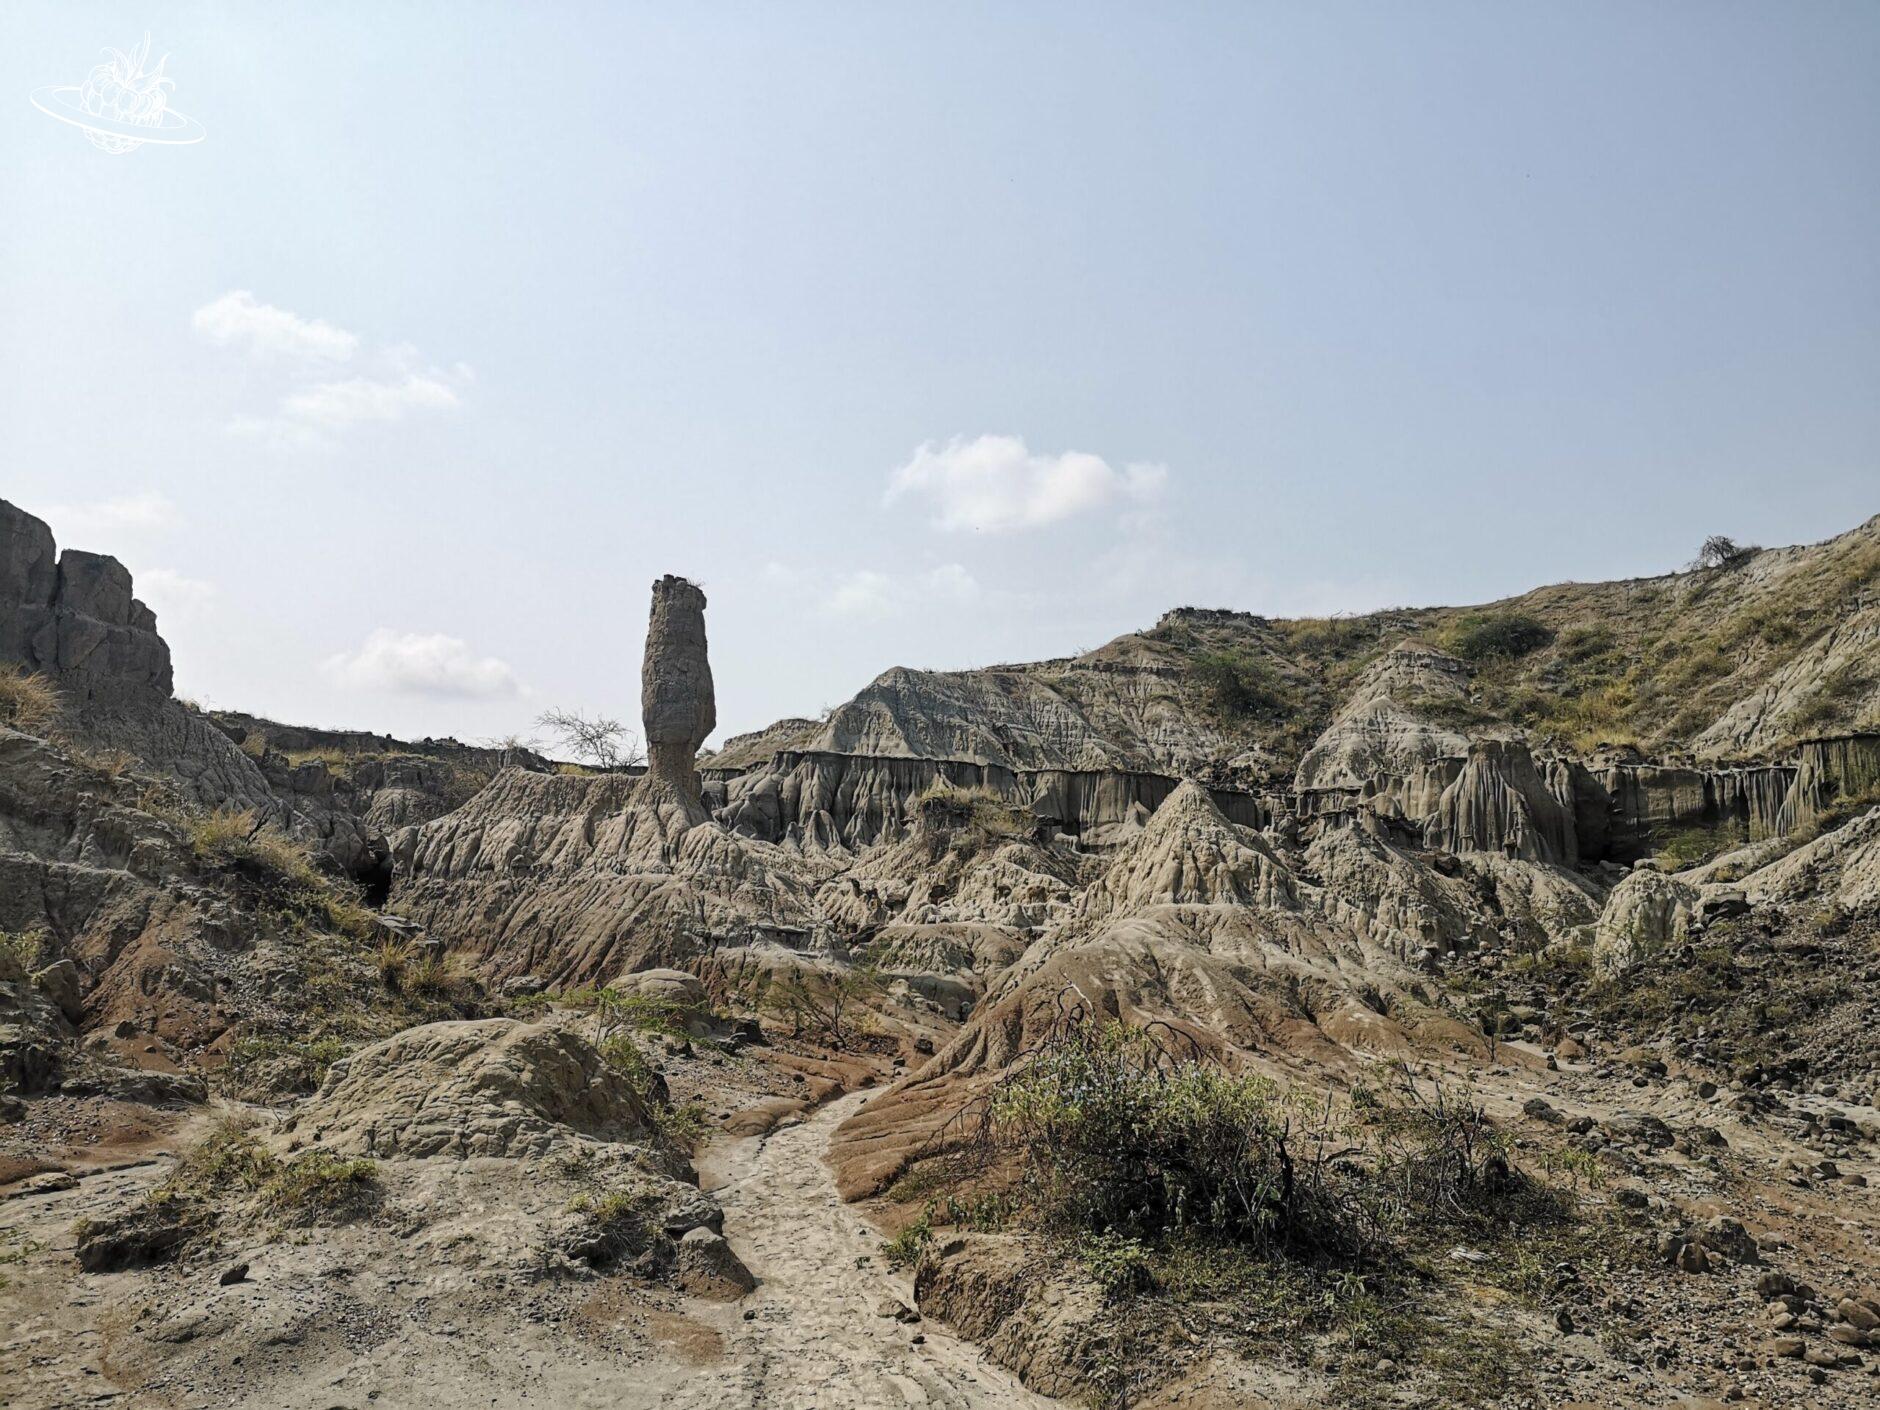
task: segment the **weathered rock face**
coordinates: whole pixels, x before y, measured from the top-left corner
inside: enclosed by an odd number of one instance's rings
[[[1202,786],[1192,781],[1184,783],[1156,810],[1147,828],[1121,852],[1084,899],[1084,913],[1093,916],[1122,916],[1166,905],[1234,906],[1297,910],[1298,898],[1293,877],[1258,834],[1230,825]]]
[[[1435,708],[1467,701],[1468,669],[1460,660],[1413,641],[1401,644],[1367,669],[1325,732],[1301,760],[1294,780],[1303,813],[1321,815],[1368,802],[1380,811],[1419,822],[1428,815],[1443,784],[1433,792],[1425,785],[1442,761],[1461,757],[1468,750],[1468,736],[1429,718]]]
[[[1813,826],[1839,801],[1880,796],[1880,733],[1859,733],[1806,741],[1800,747],[1800,757],[1793,787],[1789,790],[1772,832],[1785,832]]]
[[[655,583],[643,664],[642,691],[643,724],[649,763],[648,782],[651,788],[670,789],[704,815],[696,759],[699,747],[716,726],[716,707],[704,624],[705,595],[695,584],[669,574]]]
[[[1570,865],[1580,860],[1572,816],[1541,777],[1526,746],[1516,741],[1485,739],[1474,742],[1460,774],[1443,793],[1426,831],[1430,846],[1454,852],[1490,852],[1524,860]]]
[[[1001,765],[954,759],[918,759],[781,750],[764,763],[745,772],[711,768],[705,775],[705,803],[727,828],[762,840],[857,848],[899,841],[911,828],[921,794],[936,784],[989,791],[1015,806],[1028,808],[1048,831],[1073,837],[1086,846],[1108,846],[1138,831],[1181,781],[1168,775],[1118,770],[1014,770]],[[1274,820],[1273,800],[1231,789],[1213,789],[1214,804],[1231,820],[1256,829]]]
[[[144,693],[165,699],[171,694],[172,678],[168,647],[157,633],[154,613],[132,595],[131,575],[115,558],[69,549],[58,555],[49,526],[9,503],[0,503],[0,653],[53,678],[72,707]]]

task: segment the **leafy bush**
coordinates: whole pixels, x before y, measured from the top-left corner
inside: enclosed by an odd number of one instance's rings
[[[1472,662],[1496,658],[1519,658],[1548,645],[1553,639],[1553,631],[1533,617],[1515,613],[1468,613],[1451,622],[1441,633],[1441,644],[1455,655]]]
[[[790,1023],[793,1038],[809,1033],[841,1050],[873,1030],[873,1015],[866,1002],[884,986],[878,971],[871,965],[864,964],[838,970],[797,968],[773,974],[757,996],[755,1007],[763,1014]]]
[[[45,930],[36,928],[20,932],[0,931],[0,953],[11,957],[21,970],[29,973],[39,967],[44,952]]]
[[[1229,721],[1257,720],[1274,721],[1284,718],[1294,703],[1276,669],[1267,661],[1241,649],[1200,652],[1189,662],[1188,676],[1209,708],[1218,716]]]
[[[1076,1253],[1079,1261],[1106,1296],[1112,1298],[1146,1290],[1154,1284],[1149,1247],[1139,1239],[1126,1238],[1110,1232],[1086,1236],[1077,1244]]]
[[[597,1048],[604,1062],[624,1079],[627,1085],[646,1106],[654,1128],[671,1144],[687,1152],[695,1151],[702,1142],[708,1129],[705,1109],[695,1101],[676,1107],[671,1102],[663,1077],[650,1065],[631,1036],[618,1032],[603,1039]]]
[[[28,733],[43,734],[57,719],[63,707],[60,694],[49,678],[38,672],[29,673],[17,664],[0,665],[0,724]]]
[[[884,1258],[890,1268],[898,1270],[912,1266],[933,1238],[932,1219],[934,1206],[929,1202],[918,1218],[900,1231],[894,1238],[883,1243],[881,1249]]]

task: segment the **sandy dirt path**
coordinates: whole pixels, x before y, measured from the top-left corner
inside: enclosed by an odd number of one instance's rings
[[[904,1325],[877,1312],[887,1296],[912,1304],[911,1283],[888,1272],[879,1257],[880,1236],[836,1196],[832,1175],[823,1160],[832,1131],[867,1099],[855,1093],[823,1108],[803,1123],[729,1148],[707,1163],[707,1182],[726,1209],[725,1234],[760,1282],[756,1291],[720,1314],[725,1356],[719,1364],[700,1368],[663,1403],[677,1410],[897,1410],[901,1407],[948,1407],[952,1410],[1060,1405],[1026,1389],[1008,1372],[989,1363],[976,1349],[928,1323]]]

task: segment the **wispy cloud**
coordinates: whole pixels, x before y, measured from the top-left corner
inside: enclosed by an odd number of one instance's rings
[[[958,606],[975,601],[982,595],[979,583],[960,563],[947,563],[923,572],[897,575],[866,569],[853,571],[835,583],[823,599],[824,610],[839,616],[872,619],[888,618],[919,607],[933,605]]]
[[[322,383],[289,394],[281,401],[281,412],[292,420],[329,429],[341,429],[361,422],[398,420],[410,411],[452,409],[461,404],[454,386],[439,376],[413,373],[396,378],[384,379],[361,377]]]
[[[333,362],[349,361],[359,346],[358,336],[318,318],[309,319],[272,305],[260,303],[249,290],[232,290],[193,312],[192,327],[212,342],[245,347],[253,354],[271,354]]]
[[[396,422],[414,413],[451,412],[462,405],[462,391],[473,379],[472,369],[460,362],[446,369],[426,364],[412,344],[400,341],[362,357],[360,338],[331,324],[258,302],[247,290],[235,290],[194,312],[192,325],[212,342],[249,348],[250,352],[281,354],[283,388],[269,413],[242,412],[230,417],[225,428],[232,434],[260,440],[280,450],[304,450],[330,445],[333,437],[367,424]]]
[[[160,532],[181,524],[181,517],[173,503],[158,491],[144,491],[135,494],[87,502],[46,506],[44,515],[59,543],[109,552],[118,538],[126,534]]]
[[[138,571],[134,576],[134,586],[138,597],[156,611],[160,619],[166,619],[172,623],[197,618],[209,608],[217,595],[215,584],[165,568],[150,568]]]
[[[1119,471],[1098,455],[1076,451],[1053,454],[1031,453],[1021,437],[983,434],[975,439],[955,438],[942,446],[930,441],[916,449],[909,461],[891,472],[884,503],[910,498],[924,502],[936,527],[951,531],[1006,532],[1037,528],[1120,503],[1146,504],[1160,497],[1167,479],[1166,466],[1132,462]]]
[[[323,664],[330,677],[350,687],[437,698],[486,699],[514,697],[528,693],[511,666],[500,658],[478,655],[464,640],[441,633],[416,633],[380,628],[371,632],[356,652],[335,654]]]

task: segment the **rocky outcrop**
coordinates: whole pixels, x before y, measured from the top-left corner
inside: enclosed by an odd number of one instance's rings
[[[1431,847],[1456,853],[1487,852],[1518,859],[1571,866],[1580,859],[1573,816],[1539,774],[1526,745],[1512,740],[1484,739],[1473,743],[1460,773],[1443,792],[1425,830]]]
[[[134,597],[131,575],[115,558],[71,549],[57,553],[50,527],[11,504],[0,503],[0,656],[50,678],[64,703],[63,727],[93,748],[125,753],[169,778],[187,804],[244,810],[322,846],[343,869],[370,867],[375,850],[368,828],[319,790],[301,793],[291,779],[275,783],[213,721],[173,700],[170,654],[150,609]]]
[[[567,1028],[504,1019],[439,1023],[408,1029],[336,1063],[321,1088],[288,1126],[300,1139],[338,1154],[386,1159],[543,1155],[570,1133],[602,1141],[649,1140],[653,1129],[649,1109],[620,1073],[606,1064],[592,1044]]]
[[[155,614],[133,595],[130,573],[114,558],[72,549],[57,553],[49,526],[9,503],[0,502],[0,654],[51,677],[71,708],[80,709],[142,696],[167,699],[173,687],[169,651],[156,629]]]
[[[699,822],[705,817],[696,760],[699,748],[716,727],[716,707],[704,625],[705,594],[686,579],[667,575],[655,583],[642,672],[642,711],[648,763],[644,795],[678,802]]]
[[[1160,906],[1255,906],[1294,911],[1299,905],[1295,879],[1258,834],[1228,823],[1201,784],[1184,782],[1156,811],[1141,835],[1125,847],[1086,894],[1082,908],[1086,915],[1101,917],[1138,913]]]
[[[1780,817],[1796,773],[1793,765],[1777,763],[1758,766],[1706,769],[1688,765],[1663,765],[1613,760],[1600,771],[1600,782],[1608,794],[1611,838],[1608,849],[1590,854],[1628,863],[1649,852],[1655,840],[1681,830],[1734,828],[1750,841],[1761,840],[1785,829]]]
[[[1069,836],[1085,846],[1107,847],[1138,831],[1181,781],[1168,775],[1114,770],[1014,770],[1001,765],[954,759],[917,759],[783,750],[748,770],[707,769],[705,776],[705,800],[719,821],[733,830],[762,840],[854,849],[895,842],[908,834],[923,794],[937,785],[987,791],[1010,804],[1028,809],[1047,834]],[[1281,805],[1275,799],[1219,787],[1209,791],[1224,815],[1246,826],[1265,827]]]
[[[1467,703],[1468,668],[1460,660],[1415,641],[1406,641],[1369,666],[1331,723],[1300,761],[1293,783],[1303,816],[1330,815],[1365,805],[1380,813],[1420,823],[1429,816],[1448,781],[1441,764],[1467,754],[1469,736],[1432,718],[1441,709]]]
[[[918,1311],[982,1346],[988,1356],[1017,1373],[1025,1385],[1047,1396],[1096,1400],[1104,1389],[1098,1368],[1103,1363],[1104,1297],[1093,1282],[1071,1275],[1041,1247],[1009,1235],[969,1234],[948,1240],[924,1253],[916,1268],[914,1291]]]
[[[1235,613],[1225,625],[1199,619],[1219,615],[1178,608],[1149,633],[1132,634],[1076,657],[950,673],[897,667],[885,672],[822,721],[784,721],[764,731],[731,739],[708,763],[721,769],[749,770],[782,751],[890,758],[958,760],[1020,771],[1120,772],[1182,776],[1206,774],[1212,781],[1247,790],[1292,766],[1250,744],[1198,706],[1189,679],[1190,651],[1173,638],[1220,631],[1226,639],[1264,628],[1263,620]]]
[[[1647,867],[1631,873],[1614,888],[1596,925],[1593,950],[1595,965],[1609,977],[1621,974],[1685,936],[1699,893],[1696,887]]]

